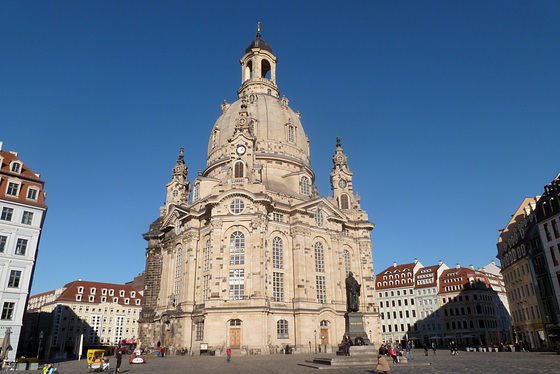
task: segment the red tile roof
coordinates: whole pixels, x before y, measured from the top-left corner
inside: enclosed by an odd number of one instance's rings
[[[44,185],[44,181],[41,179],[24,163],[14,153],[6,151],[0,151],[0,156],[2,159],[0,166],[0,199],[10,201],[19,202],[24,204],[46,208],[43,190]],[[6,187],[9,179],[16,179],[22,182],[21,185],[18,196],[6,195]],[[29,187],[34,187],[39,190],[36,202],[27,198],[27,194]],[[11,172],[10,165],[13,161],[17,161],[21,163],[21,169],[19,173]]]

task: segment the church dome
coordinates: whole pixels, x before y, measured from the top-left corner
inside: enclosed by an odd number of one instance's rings
[[[260,35],[257,35],[257,38],[246,48],[245,53],[249,53],[254,48],[258,48],[263,49],[271,53],[273,52],[271,46],[267,44],[264,40],[261,39]]]
[[[240,113],[246,110],[250,134],[256,138],[255,145],[255,154],[257,159],[265,156],[282,158],[288,161],[310,166],[308,139],[301,123],[299,113],[295,113],[288,105],[288,101],[285,97],[281,99],[267,94],[251,93],[230,104],[222,104],[222,114],[216,122],[212,131],[208,147],[208,153],[207,166],[225,156],[229,146],[229,141],[233,136],[240,117]]]

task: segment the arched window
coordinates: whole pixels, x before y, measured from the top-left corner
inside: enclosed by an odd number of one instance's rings
[[[277,321],[277,338],[280,339],[288,339],[289,337],[289,328],[288,321],[282,319]]]
[[[279,269],[283,269],[283,242],[281,238],[279,237],[274,237],[273,242],[272,240],[273,260],[273,268]]]
[[[237,161],[234,165],[234,178],[240,178],[244,177],[244,163],[241,161]]]
[[[176,278],[180,278],[181,277],[182,269],[182,249],[179,245],[176,250],[177,250],[176,257],[176,267],[175,276]]]
[[[246,80],[251,79],[252,75],[252,69],[253,71],[252,65],[252,61],[248,61],[247,66],[246,64],[245,77]]]
[[[211,245],[210,240],[208,240],[205,245],[203,253],[204,262],[203,269],[205,271],[209,271],[210,269],[210,253]]]
[[[319,209],[315,212],[314,217],[315,221],[318,227],[322,227],[324,223],[324,216],[322,210]]]
[[[340,196],[340,208],[343,209],[349,209],[349,199],[347,195],[344,194]]]
[[[193,201],[195,201],[199,199],[200,187],[200,183],[196,183],[198,184],[195,184],[193,194]]]
[[[295,140],[295,130],[293,125],[288,125],[287,129],[288,131],[288,141],[290,142],[294,142]]]
[[[322,320],[320,323],[320,327],[327,327],[329,326],[329,322],[326,320]]]
[[[230,240],[230,264],[244,264],[244,254],[245,244],[244,235],[241,231],[236,231],[231,235]]]
[[[348,250],[344,250],[343,256],[344,256],[345,273],[347,277],[349,273],[351,271],[350,262],[350,254]]]
[[[310,182],[308,177],[304,176],[302,176],[300,182],[300,193],[306,195],[310,195]]]
[[[267,60],[263,59],[261,63],[261,77],[264,78],[269,78],[270,80],[270,75],[268,76],[266,75],[270,72],[271,68],[270,62]]]
[[[316,242],[314,246],[315,260],[316,272],[325,272],[324,251],[323,246],[320,242]]]

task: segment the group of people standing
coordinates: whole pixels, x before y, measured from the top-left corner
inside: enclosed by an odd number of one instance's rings
[[[384,344],[383,343],[379,349],[379,355],[383,356],[387,356],[393,359],[393,363],[399,363],[402,356],[406,351],[406,358],[412,360],[413,358],[412,351],[413,347],[413,343],[410,339],[404,344],[404,348],[402,343],[395,344],[393,345],[389,343]]]

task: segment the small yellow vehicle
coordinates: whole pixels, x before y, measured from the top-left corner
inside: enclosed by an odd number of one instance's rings
[[[91,349],[93,350],[88,350],[87,355],[87,372],[96,371],[100,372],[105,371],[110,372],[110,367],[109,360],[105,356],[105,350],[99,350]]]

